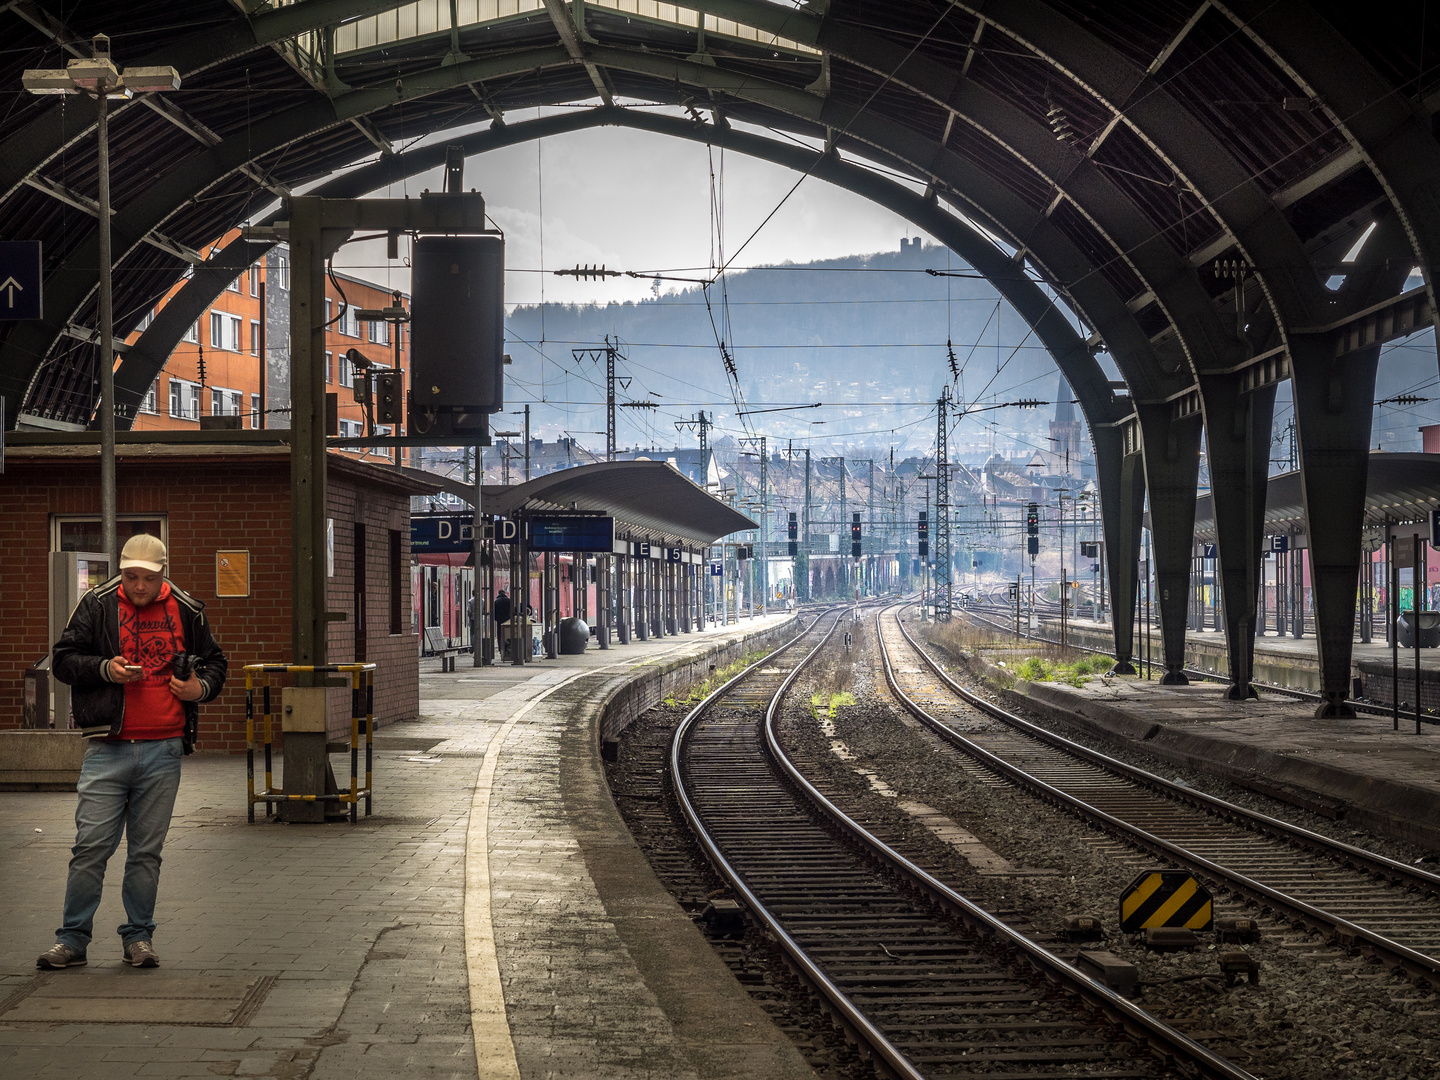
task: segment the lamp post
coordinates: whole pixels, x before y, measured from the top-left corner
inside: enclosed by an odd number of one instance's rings
[[[100,353],[101,507],[102,546],[113,570],[118,564],[115,445],[113,316],[112,309],[112,270],[108,135],[108,99],[113,96],[125,101],[138,92],[179,89],[181,79],[175,68],[166,66],[128,67],[119,73],[110,58],[110,38],[97,34],[92,41],[93,56],[71,59],[64,69],[25,69],[22,78],[23,89],[38,95],[72,94],[93,96],[97,103],[97,136],[99,296],[98,304]]]

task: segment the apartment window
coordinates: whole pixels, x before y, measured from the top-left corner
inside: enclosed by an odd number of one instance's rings
[[[224,314],[217,311],[210,314],[210,338],[209,342],[212,348],[223,348],[224,330]]]
[[[141,403],[141,411],[152,414],[157,413],[157,381],[152,383]]]
[[[334,318],[334,299],[327,297],[325,301],[325,321],[327,326],[331,324]]]
[[[250,320],[250,353],[257,356],[260,354],[261,332],[261,325],[259,321],[255,320]]]
[[[257,430],[260,426],[261,414],[260,396],[257,392],[250,394],[250,427]]]
[[[190,326],[182,336],[182,340],[192,343],[198,344],[200,340],[199,320],[198,320]]]
[[[241,352],[241,328],[242,320],[237,316],[226,313],[212,311],[210,321],[210,344],[214,348],[237,352]]]
[[[402,539],[401,532],[397,530],[389,530],[388,570],[389,590],[389,634],[396,635],[403,633],[402,582]]]
[[[361,422],[342,419],[341,418],[338,422],[339,436],[347,438],[358,438],[364,435],[363,425]]]
[[[325,380],[328,385],[334,383],[333,372],[333,353],[327,350],[324,355],[325,357]]]
[[[274,283],[277,288],[289,291],[289,269],[287,256],[278,254],[274,257]]]
[[[342,386],[351,387],[353,382],[352,371],[352,365],[343,353],[338,361],[338,384]]]
[[[237,277],[226,285],[226,290],[237,293],[241,293],[240,279],[238,275]]]
[[[199,384],[172,377],[169,384],[170,404],[170,415],[176,418],[194,420],[198,420],[200,413],[200,396],[201,388]]]
[[[211,414],[217,416],[240,415],[242,402],[242,392],[219,388],[212,388],[211,393]]]
[[[388,335],[389,324],[383,321],[369,322],[369,331],[368,340],[372,343],[384,345],[389,344]]]
[[[251,266],[248,271],[249,285],[249,292],[252,297],[258,297],[260,293],[261,273],[259,263]]]

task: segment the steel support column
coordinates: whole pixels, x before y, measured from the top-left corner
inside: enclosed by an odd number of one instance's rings
[[[1368,475],[1369,445],[1379,346],[1365,348],[1337,359],[1329,336],[1293,335],[1291,341],[1292,375],[1301,484],[1305,507],[1322,700],[1315,713],[1316,718],[1355,716],[1348,700],[1358,576],[1362,558],[1362,533]]]
[[[1199,381],[1205,416],[1206,445],[1209,464],[1229,670],[1231,685],[1226,695],[1231,701],[1257,697],[1252,682],[1256,614],[1275,391],[1274,384],[1244,393],[1240,373],[1202,374]]]
[[[1148,493],[1151,531],[1165,671],[1160,681],[1162,685],[1187,685],[1189,680],[1184,676],[1187,614],[1193,546],[1196,496],[1202,423],[1198,414],[1173,420],[1169,404],[1148,405],[1140,404],[1136,406],[1140,422],[1146,489]]]
[[[1096,454],[1097,482],[1100,494],[1100,511],[1105,538],[1105,556],[1111,587],[1111,610],[1117,674],[1134,674],[1134,613],[1137,590],[1137,566],[1144,501],[1144,477],[1138,446],[1127,453],[1127,433],[1134,431],[1131,423],[1115,426],[1093,426],[1091,432]]]

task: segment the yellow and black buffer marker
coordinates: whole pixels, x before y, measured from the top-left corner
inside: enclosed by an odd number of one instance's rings
[[[1211,931],[1213,924],[1213,902],[1211,894],[1188,872],[1175,870],[1155,870],[1142,873],[1122,892],[1120,900],[1120,926],[1123,933],[1141,933],[1145,928],[1176,927],[1199,931]]]

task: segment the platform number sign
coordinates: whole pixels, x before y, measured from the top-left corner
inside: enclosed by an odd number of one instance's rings
[[[1185,928],[1196,931],[1210,931],[1213,925],[1213,900],[1211,894],[1188,872],[1176,870],[1152,870],[1140,874],[1122,893],[1120,899],[1120,926],[1123,933],[1139,933],[1148,928]]]
[[[711,576],[723,576],[724,569],[722,561],[713,561],[709,564]]]
[[[40,241],[0,242],[0,320],[36,320],[42,318],[42,250]]]

